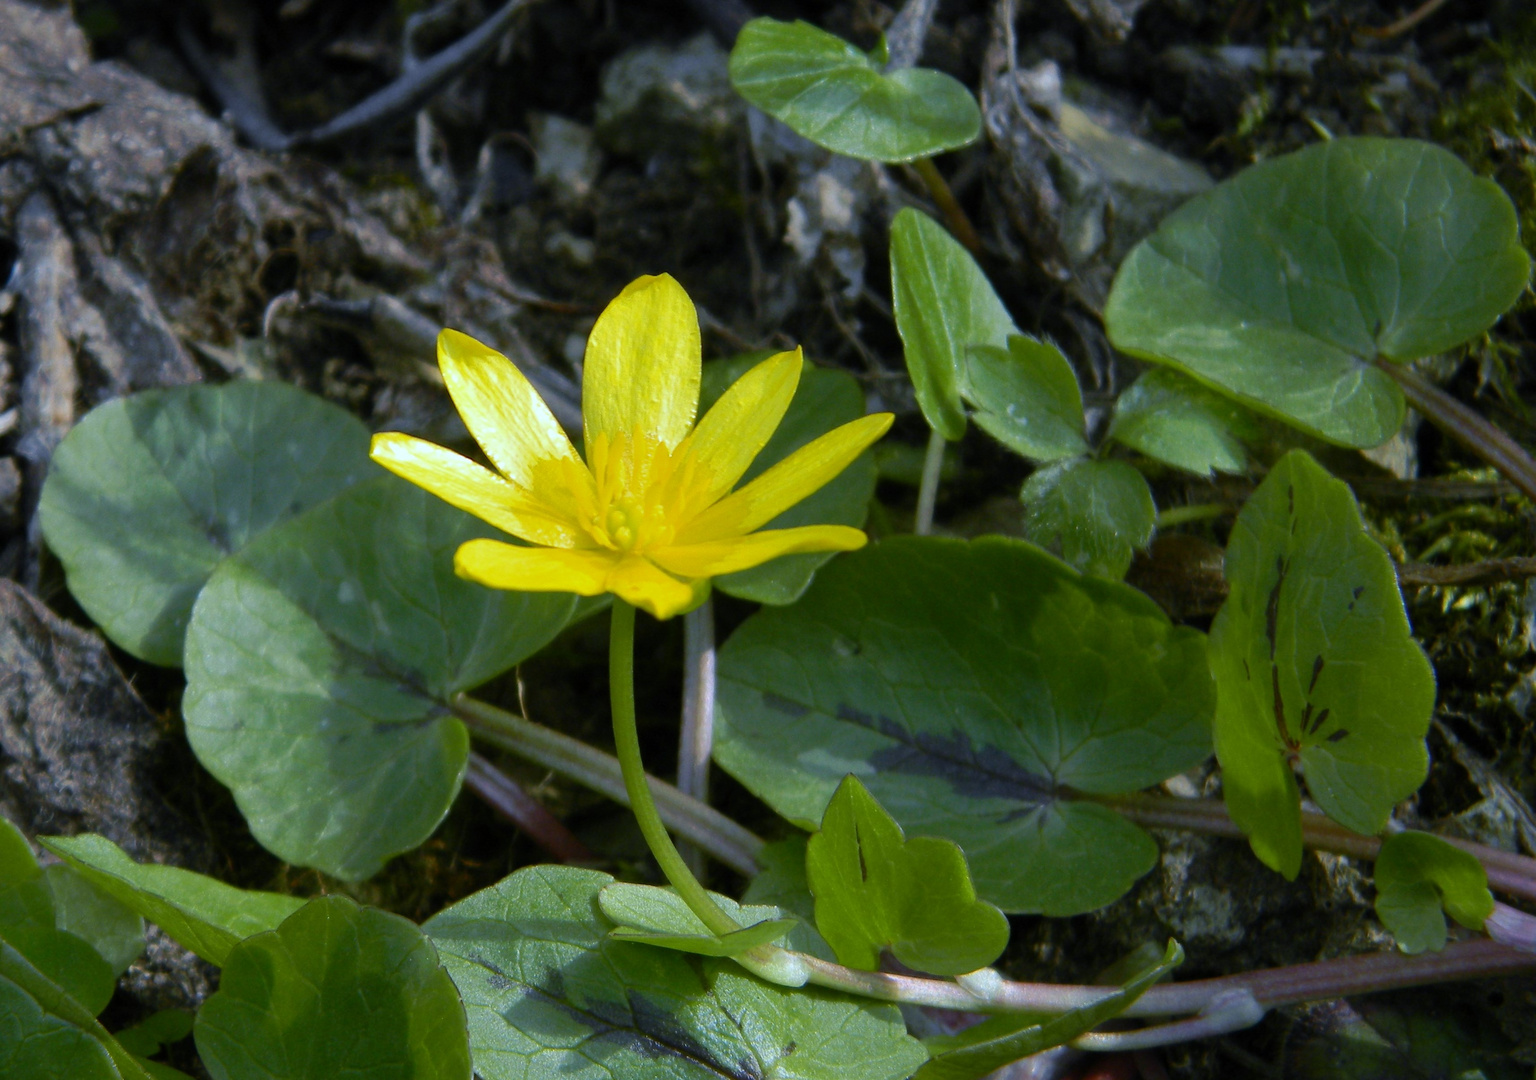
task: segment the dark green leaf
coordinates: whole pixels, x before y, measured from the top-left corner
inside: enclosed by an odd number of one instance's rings
[[[1214,472],[1241,473],[1246,467],[1248,455],[1244,443],[1262,434],[1258,417],[1232,399],[1217,394],[1171,368],[1155,368],[1142,374],[1117,400],[1108,437],[1147,456],[1193,473],[1209,476]]]
[[[1343,137],[1260,163],[1185,204],[1130,253],[1119,271],[1104,314],[1115,347],[1166,364],[1329,441],[1351,446],[1374,447],[1398,431],[1404,409],[1402,395],[1388,375],[1370,366],[1378,357],[1401,362],[1446,351],[1486,330],[1525,288],[1530,273],[1511,201],[1492,180],[1477,177],[1450,152],[1423,141]]]
[[[303,904],[301,899],[280,894],[243,890],[183,869],[153,864],[138,864],[105,838],[93,834],[69,838],[59,837],[43,838],[40,842],[105,893],[159,927],[173,939],[212,964],[222,965],[231,948],[246,937],[275,928]]]
[[[674,951],[612,940],[613,924],[598,909],[599,892],[614,879],[605,874],[570,867],[540,866],[524,869],[438,914],[424,926],[441,952],[468,1009],[476,1072],[486,1080],[749,1080],[773,1076],[818,1080],[903,1080],[926,1059],[920,1044],[907,1035],[898,1010],[815,989],[790,990],[758,980],[727,959],[689,957]]]
[[[195,1021],[197,1049],[215,1080],[327,1080],[355,1076],[378,1080],[471,1080],[470,1051],[463,1005],[431,942],[409,920],[335,896],[311,900],[274,930],[247,939],[233,948],[222,971],[219,990],[204,1003]]]
[[[699,955],[723,957],[739,955],[759,945],[780,941],[800,923],[798,919],[782,917],[778,909],[743,906],[713,893],[718,903],[743,929],[723,935],[714,935],[676,893],[669,889],[625,883],[613,883],[603,889],[598,899],[603,915],[617,924],[610,936],[617,940],[661,946]]]
[[[1427,774],[1426,735],[1435,699],[1434,673],[1411,633],[1390,557],[1365,531],[1350,488],[1331,477],[1303,451],[1292,451],[1279,461],[1245,505],[1232,531],[1224,562],[1231,593],[1211,626],[1211,663],[1219,688],[1215,733],[1227,807],[1262,861],[1292,879],[1300,869],[1301,851],[1299,792],[1294,767],[1300,765],[1312,796],[1325,813],[1349,829],[1368,835],[1382,831],[1394,805],[1417,789]]]
[[[494,531],[405,481],[384,475],[350,489],[293,521],[269,531],[219,567],[200,596],[188,632],[185,713],[189,741],[203,764],[231,789],[257,840],[283,859],[355,881],[370,876],[390,857],[422,843],[438,825],[458,790],[467,759],[467,732],[445,709],[449,696],[478,685],[538,650],[563,627],[575,603],[570,595],[501,592],[462,580],[453,571],[453,554],[462,542]]]
[[[290,518],[377,471],[367,458],[368,434],[361,421],[339,408],[287,384],[260,382],[148,391],[99,406],[78,423],[56,450],[38,507],[44,535],[65,566],[71,593],[111,639],[133,655],[168,667],[182,664],[185,628],[196,596],[218,562],[273,525]]]
[[[938,222],[908,207],[897,214],[891,228],[892,293],[894,314],[918,402],[931,428],[953,442],[964,436],[966,420],[961,394],[965,381],[970,348],[979,345],[1007,349],[1009,337],[1019,332],[975,259]]]
[[[147,1057],[160,1051],[163,1046],[177,1042],[191,1035],[193,1031],[195,1013],[185,1009],[164,1009],[153,1014],[140,1023],[117,1033],[117,1039],[124,1048],[138,1057]]]
[[[1208,756],[1214,695],[1203,634],[1174,626],[1148,597],[1123,585],[1084,577],[1029,544],[995,537],[971,541],[899,536],[835,560],[793,607],[761,611],[742,624],[720,653],[716,761],[782,815],[808,830],[816,827],[843,776],[853,772],[909,833],[955,840],[966,853],[978,895],[1006,910],[1073,914],[1108,904],[1152,866],[1157,850],[1151,839],[1109,808],[1071,798],[1067,789],[1105,795],[1139,790],[1193,766]]]
[[[978,426],[1018,453],[1033,460],[1049,462],[1086,453],[1089,449],[1083,434],[1084,420],[1080,387],[1069,361],[1054,344],[1019,335],[1010,335],[1006,351],[990,345],[973,346],[970,353],[965,396],[978,410],[974,417]]]
[[[744,98],[814,143],[852,158],[902,163],[973,143],[981,132],[980,110],[967,88],[952,77],[932,69],[912,68],[883,74],[878,59],[804,21],[787,23],[765,17],[752,20],[741,29],[730,57],[730,75],[733,86]]]
[[[1297,1080],[1531,1080],[1531,1068],[1510,1053],[1515,1048],[1500,1022],[1501,1010],[1488,1006],[1489,992],[1462,994],[1443,986],[1427,993],[1422,990],[1359,997],[1313,1008],[1288,1036],[1282,1062],[1283,1076]]]
[[[37,970],[18,951],[0,939],[0,1076],[22,1080],[150,1080],[144,1069],[97,1023],[92,1013]]]
[[[810,838],[806,858],[807,879],[815,899],[816,926],[845,966],[871,971],[879,970],[882,951],[888,947],[899,962],[915,970],[937,975],[960,975],[985,967],[1000,957],[1009,937],[1009,921],[994,905],[977,900],[963,853],[954,842],[930,837],[905,838],[900,827],[852,774],[843,780],[827,807],[820,831]]]
[[[1396,938],[1401,951],[1411,954],[1442,949],[1448,932],[1442,910],[1470,929],[1480,930],[1495,906],[1488,887],[1486,871],[1476,856],[1425,832],[1404,832],[1391,835],[1384,842],[1374,866],[1377,916]]]
[[[1134,550],[1149,545],[1156,527],[1156,509],[1147,482],[1135,468],[1124,462],[1079,458],[1046,465],[1030,475],[1020,494],[1025,506],[1025,534],[1030,540],[1058,552],[1067,563],[1086,574],[1118,581],[1123,578],[1132,560]]]

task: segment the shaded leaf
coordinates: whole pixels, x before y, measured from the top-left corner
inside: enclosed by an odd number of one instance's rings
[[[1393,933],[1402,952],[1412,954],[1443,949],[1447,938],[1445,912],[1468,929],[1481,930],[1495,903],[1488,888],[1486,871],[1477,857],[1431,834],[1416,831],[1392,834],[1385,840],[1374,865],[1374,880],[1377,893],[1375,909],[1383,924]]]
[[[1244,443],[1261,435],[1259,418],[1231,398],[1223,397],[1171,368],[1154,368],[1142,374],[1117,400],[1107,437],[1154,459],[1196,474],[1208,476],[1215,472],[1240,473],[1246,468],[1248,456]]]
[[[99,889],[73,868],[65,864],[56,864],[45,868],[44,875],[52,896],[56,927],[85,939],[107,963],[115,976],[123,973],[142,953],[145,945],[143,920],[139,915]]]
[[[1352,492],[1300,450],[1282,457],[1245,505],[1232,530],[1224,564],[1231,591],[1211,628],[1211,665],[1219,687],[1215,734],[1227,807],[1261,861],[1293,879],[1300,869],[1301,851],[1299,792],[1294,767],[1300,765],[1313,798],[1332,819],[1363,835],[1382,831],[1394,805],[1424,782],[1428,761],[1424,740],[1435,699],[1434,672],[1411,633],[1390,557],[1365,531]]]
[[[117,1033],[116,1038],[125,1049],[141,1058],[157,1053],[166,1045],[180,1041],[190,1036],[193,1031],[195,1015],[192,1011],[184,1009],[164,1009],[152,1014],[140,1023]]]
[[[1492,180],[1475,176],[1454,154],[1415,139],[1339,138],[1251,166],[1177,210],[1130,253],[1118,273],[1104,313],[1107,330],[1116,348],[1172,367],[1331,442],[1358,447],[1376,446],[1398,431],[1404,412],[1403,397],[1389,375],[1370,366],[1378,357],[1401,362],[1445,351],[1485,331],[1525,288],[1530,270],[1511,201]]]
[[[1287,1041],[1282,1065],[1286,1076],[1302,1080],[1530,1080],[1530,1066],[1520,1064],[1511,1053],[1514,1048],[1499,1022],[1499,1013],[1478,995],[1468,1001],[1442,987],[1439,993],[1381,994],[1313,1006]]]
[[[1132,561],[1134,549],[1144,548],[1151,542],[1156,523],[1156,508],[1144,476],[1126,462],[1078,458],[1049,464],[1033,472],[1020,493],[1025,506],[1025,534],[1031,541],[1059,552],[1067,563],[1086,574],[1117,581],[1123,578]]]
[[[624,883],[613,883],[603,888],[599,896],[599,906],[605,916],[617,925],[609,935],[617,940],[661,946],[699,955],[724,957],[738,955],[762,944],[781,941],[800,921],[793,918],[782,918],[778,909],[743,906],[714,893],[716,901],[743,929],[723,935],[715,935],[687,906],[686,902],[670,889]]]
[[[432,944],[410,920],[336,896],[312,899],[275,929],[244,940],[232,949],[221,973],[220,987],[199,1010],[194,1031],[198,1052],[215,1080],[330,1080],[346,1076],[364,1076],[372,1080],[471,1080],[470,1051],[463,1005]]]
[[[978,895],[1005,910],[1073,914],[1110,903],[1153,864],[1157,850],[1151,839],[1109,808],[1071,798],[1068,790],[1105,795],[1139,790],[1190,767],[1207,757],[1214,692],[1200,632],[1174,626],[1148,597],[1123,585],[1083,577],[1030,544],[998,537],[968,541],[898,536],[834,561],[793,607],[760,611],[739,628],[721,651],[715,761],[781,814],[805,829],[815,829],[843,776],[854,773],[909,834],[955,840],[966,853]]]
[[[72,595],[113,641],[140,659],[167,666],[182,665],[185,628],[198,592],[222,558],[242,548],[265,529],[297,515],[378,470],[368,461],[368,431],[356,416],[283,382],[241,382],[148,391],[101,405],[80,421],[55,451],[38,509],[45,538],[63,563]]]
[[[903,162],[968,145],[980,136],[981,112],[968,89],[949,75],[920,67],[882,73],[883,61],[806,22],[787,23],[763,16],[746,23],[737,37],[729,62],[731,83],[745,99],[816,144],[850,157],[887,162]]]
[[[1069,361],[1054,344],[1015,334],[1009,336],[1006,350],[986,344],[971,347],[964,396],[979,409],[973,417],[977,424],[1011,449],[1032,460],[1049,462],[1086,453],[1089,448],[1083,434],[1084,420],[1080,387]]]
[[[490,679],[539,649],[561,629],[575,606],[571,595],[500,592],[460,579],[453,573],[453,552],[471,537],[495,535],[489,527],[402,480],[381,475],[268,532],[219,567],[199,598],[187,636],[187,690],[183,705],[189,741],[204,766],[231,789],[256,838],[279,857],[351,880],[367,878],[392,856],[421,844],[441,820],[459,788],[467,757],[467,732],[445,709],[448,697]]]
[[[756,857],[760,871],[749,882],[741,900],[745,905],[772,905],[797,916],[814,925],[814,898],[810,892],[805,865],[808,837],[796,835],[784,840],[769,842],[760,849]]]

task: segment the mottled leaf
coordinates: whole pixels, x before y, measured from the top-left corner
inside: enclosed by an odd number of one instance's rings
[[[1191,767],[1208,755],[1214,694],[1201,633],[1174,626],[1148,597],[1123,585],[1084,577],[1030,544],[998,537],[970,541],[900,536],[840,558],[824,570],[799,604],[760,612],[745,621],[720,652],[716,761],[784,817],[814,830],[843,776],[854,773],[909,834],[947,837],[965,850],[978,895],[1007,911],[1073,914],[1108,904],[1152,866],[1157,850],[1151,839],[1109,808],[1072,798],[1072,792],[1111,794],[1136,791]]]
[[[1374,865],[1375,909],[1383,924],[1393,933],[1402,952],[1412,954],[1443,949],[1447,938],[1446,913],[1468,929],[1481,930],[1495,903],[1488,888],[1486,871],[1477,857],[1431,834],[1413,831],[1393,834],[1385,840]]]
[[[1107,437],[1157,460],[1189,472],[1209,476],[1214,472],[1241,473],[1246,467],[1248,456],[1244,443],[1261,435],[1260,418],[1230,398],[1221,396],[1171,368],[1155,368],[1142,374],[1116,401],[1113,419]]]
[[[1009,336],[1006,350],[988,344],[971,347],[964,395],[978,410],[973,416],[978,426],[1021,455],[1043,463],[1084,454],[1089,448],[1083,434],[1084,418],[1080,387],[1069,361],[1054,344],[1015,334]]]
[[[1056,552],[1073,567],[1089,575],[1117,581],[1123,578],[1137,549],[1146,547],[1152,540],[1156,523],[1156,508],[1145,478],[1126,462],[1076,458],[1047,465],[1035,471],[1025,483],[1020,496],[1025,505],[1025,535],[1031,540]]]

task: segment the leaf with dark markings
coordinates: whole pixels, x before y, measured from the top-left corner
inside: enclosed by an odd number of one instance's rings
[[[672,951],[612,939],[613,924],[598,907],[600,892],[614,880],[606,874],[570,867],[529,867],[439,913],[425,925],[460,991],[468,1011],[475,1070],[485,1080],[753,1080],[776,1076],[816,1080],[903,1080],[927,1059],[920,1043],[908,1036],[897,1009],[813,988],[790,990],[763,982],[726,959],[692,957]]]
[[[1428,763],[1424,741],[1435,699],[1434,673],[1412,635],[1389,555],[1366,534],[1352,492],[1301,451],[1290,452],[1276,464],[1242,510],[1232,531],[1224,565],[1232,589],[1211,630],[1212,667],[1219,686],[1215,738],[1227,807],[1264,863],[1294,879],[1301,862],[1300,803],[1295,768],[1300,767],[1312,796],[1328,816],[1358,833],[1373,834],[1384,828],[1393,806],[1423,783]]]
[[[854,773],[909,834],[953,839],[965,851],[978,896],[1008,911],[1082,912],[1111,902],[1152,865],[1157,851],[1151,839],[1106,807],[1073,795],[1132,792],[1193,766],[1209,754],[1209,723],[1215,700],[1201,633],[1176,626],[1144,595],[1123,585],[1084,577],[1032,545],[996,537],[970,542],[900,536],[836,560],[794,607],[758,612],[721,649],[716,762],[791,821],[814,830],[843,776]]]

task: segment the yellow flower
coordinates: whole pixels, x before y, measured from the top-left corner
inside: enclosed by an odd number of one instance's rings
[[[634,280],[602,313],[588,340],[583,377],[584,461],[535,390],[507,358],[453,329],[439,335],[439,362],[447,388],[467,426],[497,472],[433,444],[398,432],[374,436],[371,457],[385,467],[532,546],[476,538],[459,547],[454,563],[458,575],[495,588],[597,595],[608,592],[663,619],[689,610],[707,596],[709,578],[749,568],[789,553],[855,550],[867,542],[862,530],[827,524],[757,532],[760,527],[831,480],[890,427],[891,414],[868,415],[819,437],[733,493],[732,489],[777,428],[795,392],[803,363],[799,349],[763,360],[734,383],[695,427],[702,362],[694,305],[674,279],[665,275]]]

